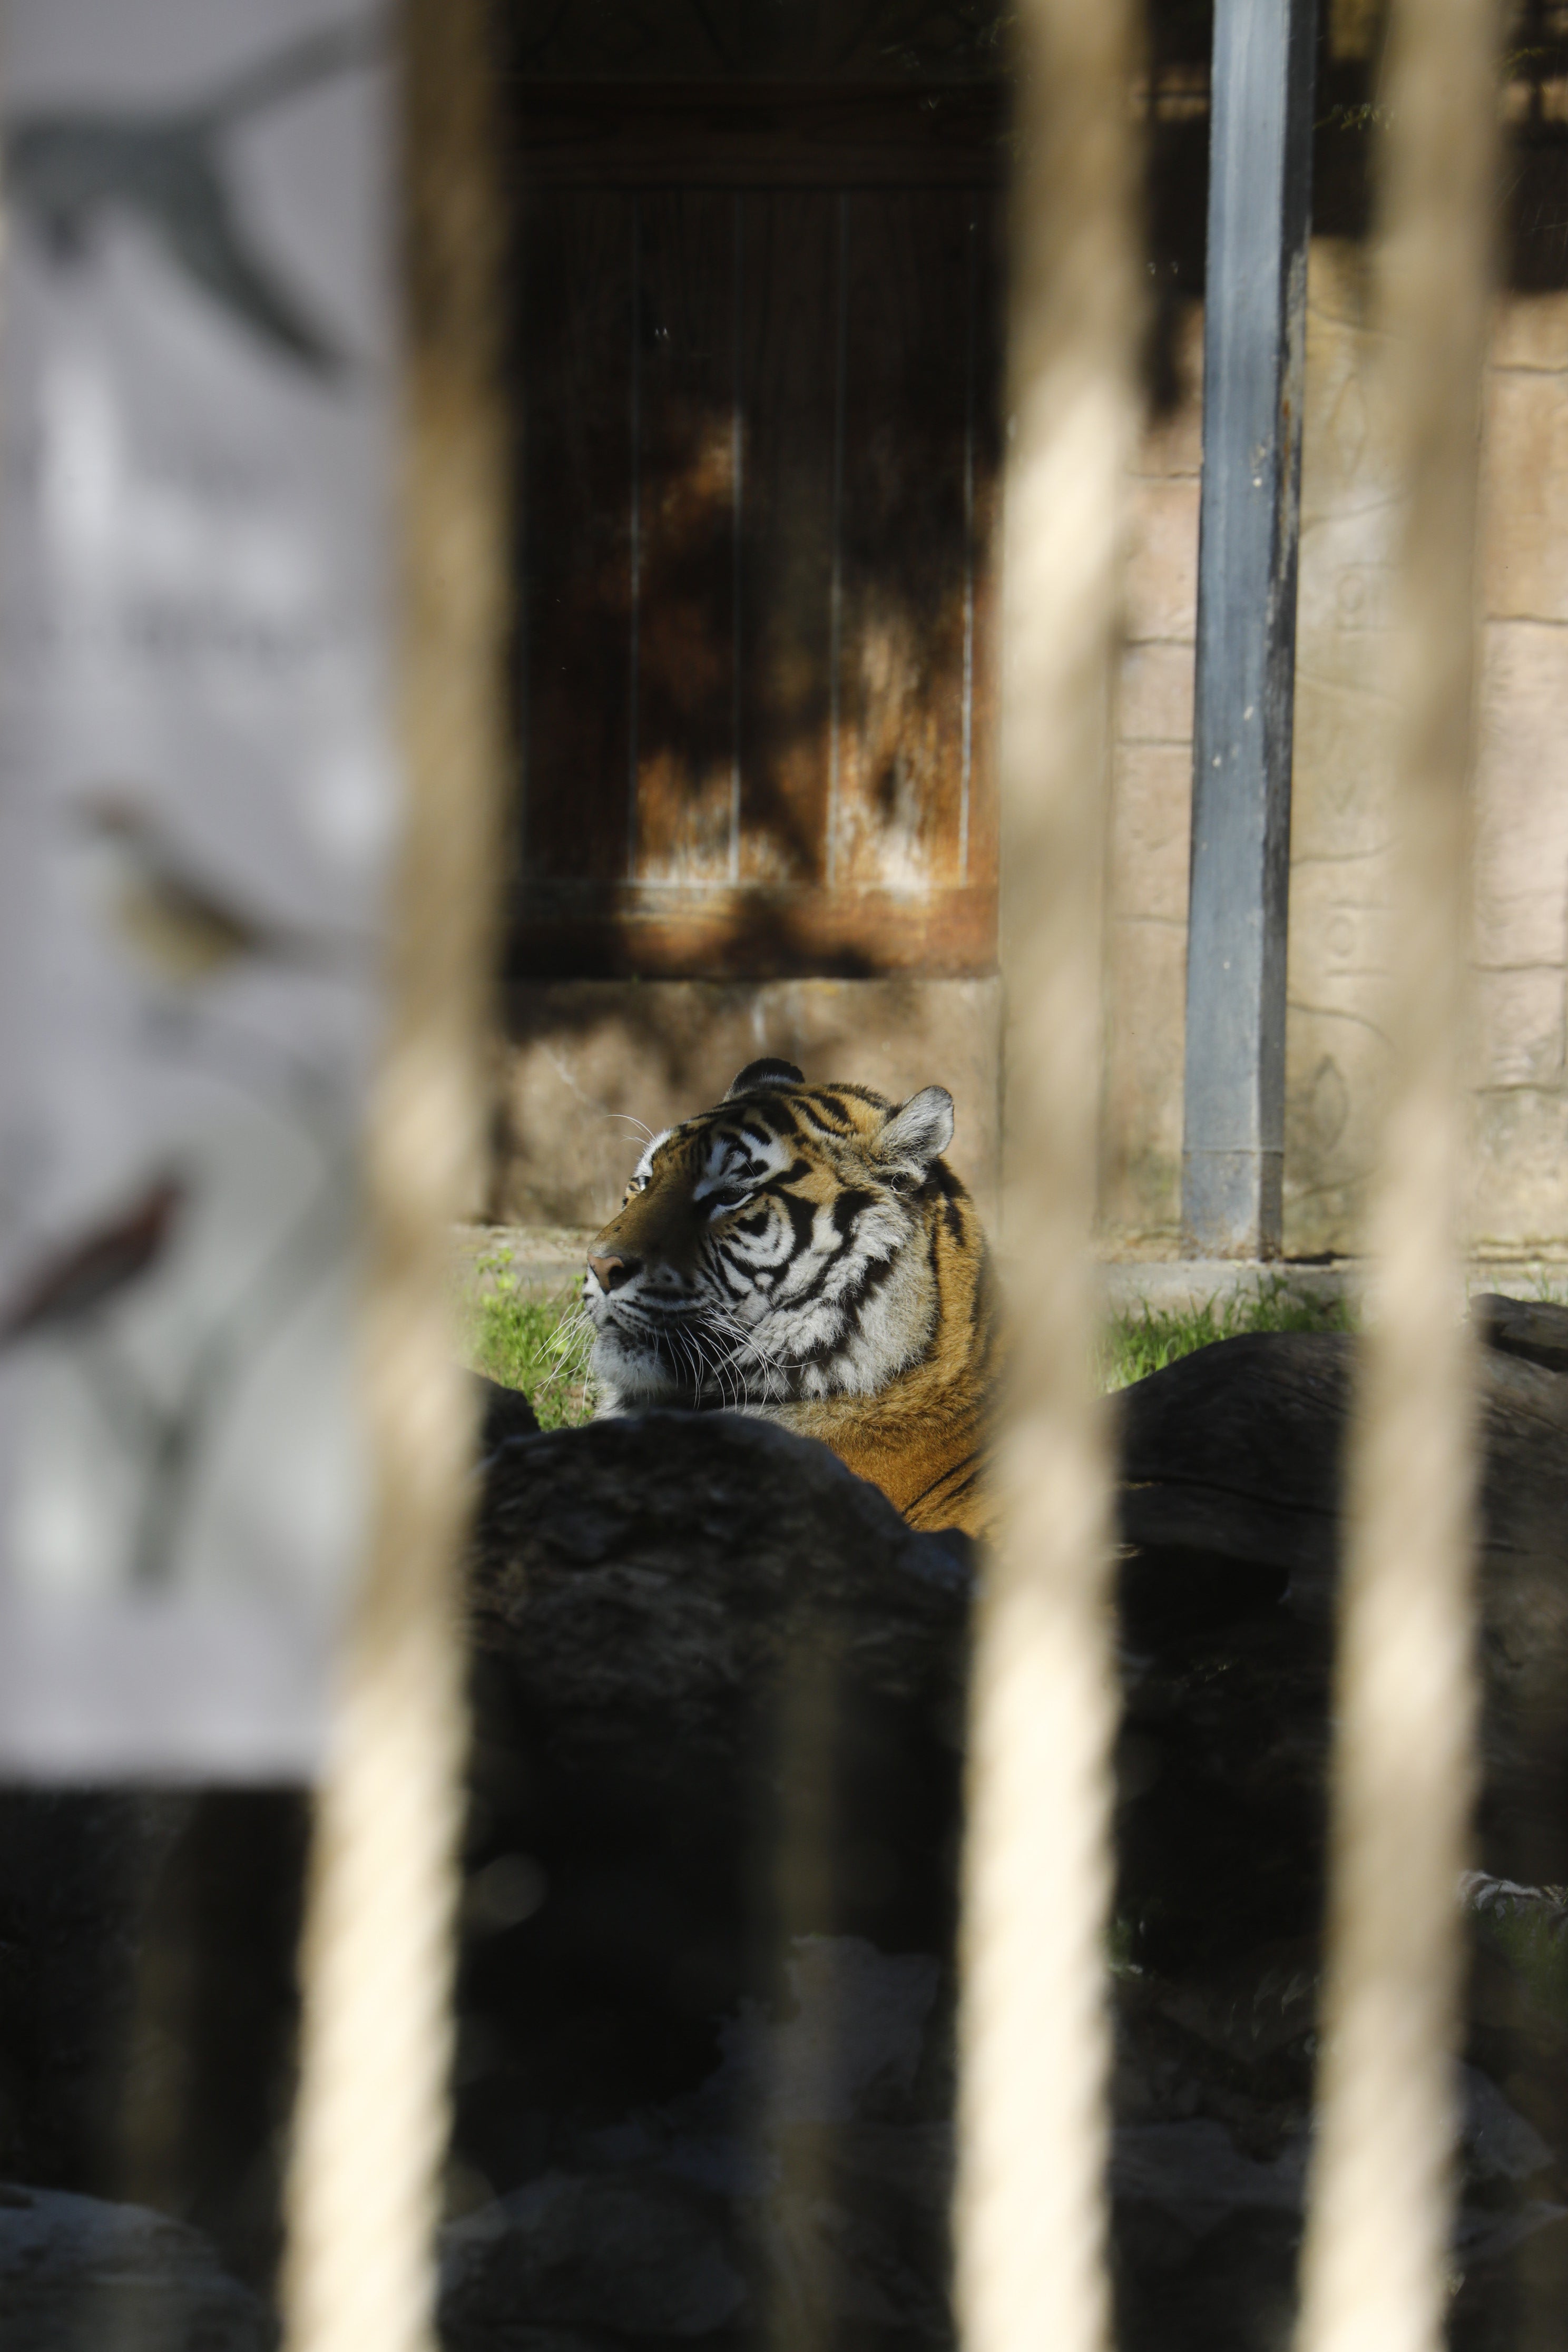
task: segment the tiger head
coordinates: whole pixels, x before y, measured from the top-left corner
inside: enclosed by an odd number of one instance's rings
[[[744,1068],[719,1105],[652,1139],[632,1176],[623,1209],[591,1244],[584,1301],[596,1334],[591,1366],[605,1414],[657,1403],[769,1409],[817,1399],[876,1395],[930,1349],[938,1310],[930,1237],[933,1214],[966,1218],[968,1199],[940,1157],[953,1134],[952,1097],[941,1086],[927,1087],[899,1106],[858,1085],[806,1086],[798,1068],[768,1059]]]

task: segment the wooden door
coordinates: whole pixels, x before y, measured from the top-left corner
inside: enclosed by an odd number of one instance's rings
[[[575,109],[555,89],[527,121],[520,341],[524,401],[521,660],[522,850],[510,962],[518,976],[980,972],[994,964],[996,869],[991,548],[999,444],[994,106],[933,121],[909,100],[594,92]]]

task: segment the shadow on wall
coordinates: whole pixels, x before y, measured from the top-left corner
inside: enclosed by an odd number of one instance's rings
[[[945,892],[994,878],[984,733],[988,544],[999,441],[999,205],[989,188],[625,188],[589,180],[525,190],[520,272],[522,533],[518,660],[522,768],[519,888],[510,963],[514,976],[888,969],[887,946],[845,901],[853,891]],[[730,890],[716,914],[655,904],[643,893]]]

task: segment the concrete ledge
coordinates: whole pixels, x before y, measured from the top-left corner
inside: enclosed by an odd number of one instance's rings
[[[1363,1296],[1366,1268],[1360,1259],[1343,1258],[1330,1261],[1181,1259],[1103,1261],[1100,1266],[1106,1308],[1110,1314],[1136,1313],[1142,1306],[1153,1312],[1187,1312],[1209,1301],[1219,1305],[1279,1288],[1294,1297],[1325,1303]],[[494,1289],[498,1277],[509,1276],[520,1292],[531,1297],[555,1297],[579,1282],[594,1227],[475,1224],[459,1226],[455,1233],[455,1272],[463,1290],[478,1296]],[[1466,1292],[1490,1291],[1530,1300],[1568,1300],[1568,1258],[1563,1255],[1475,1255],[1468,1262]]]
[[[1347,1257],[1327,1261],[1237,1261],[1205,1259],[1104,1262],[1101,1270],[1107,1309],[1112,1314],[1136,1313],[1142,1306],[1154,1312],[1184,1312],[1211,1301],[1219,1305],[1279,1287],[1292,1297],[1325,1303],[1348,1298],[1366,1303],[1369,1269],[1364,1260]],[[1559,1255],[1471,1255],[1465,1270],[1465,1295],[1491,1292],[1529,1301],[1568,1301],[1568,1259]]]
[[[1351,1261],[1310,1265],[1215,1260],[1173,1260],[1107,1263],[1101,1268],[1107,1308],[1110,1313],[1134,1312],[1144,1303],[1154,1311],[1183,1311],[1210,1300],[1222,1301],[1282,1284],[1292,1295],[1315,1299],[1338,1299],[1355,1285],[1356,1270]],[[509,1277],[520,1292],[531,1297],[555,1296],[579,1280],[595,1228],[477,1224],[459,1225],[455,1234],[456,1272],[464,1291],[481,1296],[494,1289],[499,1278]],[[1507,1287],[1489,1279],[1474,1286]]]
[[[1154,1312],[1186,1312],[1211,1301],[1216,1304],[1279,1290],[1298,1298],[1327,1303],[1357,1294],[1360,1277],[1358,1263],[1349,1260],[1309,1264],[1284,1260],[1179,1259],[1103,1263],[1100,1268],[1106,1307],[1110,1314],[1136,1313],[1142,1306]]]
[[[481,1297],[494,1291],[500,1279],[508,1276],[521,1295],[539,1297],[556,1297],[581,1281],[587,1247],[596,1228],[514,1226],[468,1223],[455,1229],[455,1276],[464,1294]]]

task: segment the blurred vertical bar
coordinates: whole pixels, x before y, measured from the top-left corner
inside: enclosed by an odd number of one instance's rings
[[[1217,0],[1214,24],[1205,344],[1202,482],[1186,1011],[1183,1181],[1184,1246],[1195,1255],[1270,1258],[1281,1249],[1287,929],[1298,552],[1316,0]]]
[[[434,2238],[447,2138],[451,1954],[464,1730],[463,1667],[457,1571],[474,1432],[467,1381],[456,1364],[447,1262],[448,1225],[471,1196],[482,1143],[481,1029],[492,968],[505,737],[509,506],[500,338],[504,210],[489,0],[405,0],[398,17],[404,139],[403,268],[406,351],[403,518],[402,714],[408,795],[393,918],[387,1026],[368,1138],[365,1370],[374,1478],[370,1545],[318,1817],[303,1956],[304,2014],[284,2284],[290,2352],[426,2352],[435,2342]]]
[[[1008,1503],[1004,1536],[981,1585],[973,1677],[968,1832],[964,1864],[956,2293],[966,2352],[1099,2352],[1109,2339],[1105,2196],[1109,2037],[1103,1948],[1110,1891],[1109,1757],[1114,1722],[1109,1588],[1109,1461],[1090,1374],[1096,1303],[1089,1266],[1100,1064],[1100,895],[1111,664],[1119,612],[1123,479],[1136,417],[1135,371],[1141,317],[1131,12],[1125,1],[1030,0],[1018,12],[1018,158],[1015,188],[1002,682],[1003,963],[1008,995],[1005,1202],[1015,1360],[1003,1460]]]
[[[337,1641],[362,1544],[363,1463],[352,1394],[361,1149],[369,1066],[381,1032],[385,865],[402,796],[391,719],[387,543],[395,424],[385,36],[377,17],[331,0],[259,0],[243,11],[180,0],[10,0],[4,22],[6,233],[0,341],[0,1769],[42,1779],[300,1779],[318,1770]]]
[[[1462,1939],[1457,1881],[1467,1857],[1473,1788],[1475,1408],[1461,1259],[1467,1104],[1462,1092],[1475,640],[1473,568],[1481,380],[1489,320],[1498,96],[1497,14],[1489,0],[1397,0],[1392,14],[1381,279],[1394,441],[1407,501],[1399,593],[1391,1034],[1395,1058],[1368,1221],[1378,1312],[1362,1344],[1338,1658],[1331,1829],[1330,1940],[1300,2346],[1311,2352],[1433,2352],[1446,2335]]]

